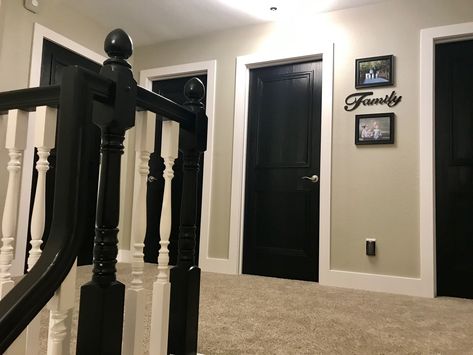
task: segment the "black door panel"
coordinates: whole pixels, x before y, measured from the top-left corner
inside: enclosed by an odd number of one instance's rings
[[[320,155],[320,132],[322,61],[293,64],[251,70],[250,77],[245,206],[244,246],[243,257],[243,272],[251,274],[318,281],[319,184],[301,178],[305,176],[319,175]]]
[[[473,41],[468,41],[440,44],[436,46],[435,136],[436,164],[436,243],[437,291],[438,295],[473,298],[473,225],[472,221],[473,211],[473,70],[472,62],[473,54]]]

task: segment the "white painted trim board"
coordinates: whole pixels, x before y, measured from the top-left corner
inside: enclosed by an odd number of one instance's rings
[[[312,49],[304,49],[290,53],[259,53],[238,57],[236,61],[235,107],[234,122],[233,154],[231,200],[229,259],[232,273],[239,275],[242,271],[244,206],[247,128],[248,112],[248,97],[250,73],[250,69],[296,62],[323,59],[321,142],[320,181],[320,213],[319,248],[320,252],[319,263],[319,277],[322,284],[330,267],[330,213],[331,191],[331,171],[333,84],[333,43],[329,42]]]
[[[434,76],[435,54],[435,44],[438,43],[465,40],[473,38],[473,22],[459,24],[429,28],[421,30],[420,37],[420,120],[419,136],[420,146],[419,154],[420,188],[420,262],[422,293],[429,297],[436,297],[436,283],[435,212],[435,157],[434,126],[434,109],[435,99],[434,90],[435,80]]]

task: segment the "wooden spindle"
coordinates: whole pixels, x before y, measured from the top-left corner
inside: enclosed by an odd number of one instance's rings
[[[125,300],[125,314],[123,348],[123,353],[133,355],[143,354],[144,326],[145,290],[143,286],[144,254],[143,255],[144,240],[146,232],[146,207],[147,179],[149,172],[149,165],[150,153],[154,151],[154,136],[156,120],[155,114],[145,111],[137,112],[135,127],[135,151],[136,155],[135,166],[136,176],[133,202],[131,231],[132,235],[131,241],[133,250],[132,271],[132,278],[131,285],[127,290]]]
[[[17,110],[11,110],[8,112],[7,123],[6,141],[5,146],[8,151],[10,159],[7,166],[8,173],[9,175],[2,222],[2,246],[0,249],[0,300],[6,295],[14,285],[10,271],[12,262],[14,255],[14,245],[16,232],[18,209],[21,169],[21,161],[22,153],[26,146],[26,142],[28,118],[28,112]]]
[[[0,249],[0,300],[15,286],[10,271],[14,254],[14,247],[16,232],[20,184],[22,155],[26,146],[28,117],[28,112],[17,110],[9,110],[7,118],[7,124],[6,141],[5,146],[8,151],[10,159],[7,166],[9,177],[2,221],[2,246]],[[26,354],[26,332],[23,332],[10,347],[5,354],[19,355]]]
[[[70,354],[70,347],[72,319],[75,300],[76,274],[77,268],[75,263],[68,275],[47,305],[47,307],[50,311],[49,328],[48,338],[47,355],[66,355]]]
[[[81,291],[77,343],[77,355],[104,354],[121,354],[122,342],[124,302],[125,287],[122,283],[116,280],[116,266],[118,250],[117,241],[119,213],[121,154],[123,154],[123,143],[126,130],[134,125],[136,104],[136,83],[133,78],[131,67],[126,60],[132,53],[132,42],[128,35],[121,28],[113,31],[107,36],[104,47],[110,59],[106,60],[99,74],[112,80],[115,85],[113,102],[94,102],[93,122],[101,128],[101,163],[96,218],[96,232],[94,242],[94,264],[92,280],[81,287]]]
[[[168,342],[169,317],[170,297],[169,266],[169,249],[168,249],[172,223],[171,194],[171,185],[174,174],[173,168],[174,162],[178,155],[179,141],[179,123],[172,121],[166,121],[162,123],[162,133],[161,156],[164,160],[165,168],[163,175],[165,183],[161,213],[160,226],[160,247],[158,259],[158,274],[153,286],[150,344],[150,354],[154,354],[163,355],[167,354]]]
[[[36,168],[38,175],[31,219],[31,248],[28,259],[28,272],[33,267],[41,255],[41,249],[42,239],[45,227],[46,201],[46,174],[49,169],[49,164],[48,159],[51,149],[54,148],[55,142],[57,115],[57,109],[44,106],[37,108],[36,112],[34,142],[34,146],[37,148],[38,160],[36,164]]]
[[[197,354],[198,319],[199,309],[200,279],[200,269],[195,264],[197,190],[199,162],[202,152],[206,150],[207,127],[207,118],[202,100],[206,91],[203,84],[198,78],[192,78],[185,84],[184,93],[188,101],[184,104],[196,114],[195,132],[191,133],[181,129],[180,142],[180,149],[183,154],[183,181],[178,249],[178,259],[177,266],[172,268],[170,273],[171,285],[170,319],[168,343],[168,352],[174,354]]]
[[[31,219],[31,239],[30,243],[31,247],[27,261],[28,271],[30,271],[39,259],[42,253],[41,248],[45,225],[46,201],[46,174],[49,169],[49,165],[48,158],[51,150],[55,145],[55,140],[57,116],[57,109],[45,106],[41,106],[36,108],[35,126],[34,141],[34,145],[37,149],[38,157],[36,168],[38,175]],[[38,315],[30,323],[27,328],[27,353],[32,355],[38,354],[40,343],[40,319]]]

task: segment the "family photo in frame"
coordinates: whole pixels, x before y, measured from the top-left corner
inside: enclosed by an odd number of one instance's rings
[[[355,145],[380,144],[394,144],[394,113],[377,113],[375,114],[366,114],[356,115],[355,120]]]
[[[356,59],[355,66],[355,85],[356,89],[372,87],[393,86],[394,82],[394,55],[387,55],[383,56],[364,58]]]

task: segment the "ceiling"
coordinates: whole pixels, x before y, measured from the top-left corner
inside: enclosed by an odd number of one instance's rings
[[[170,40],[174,40],[237,27],[277,20],[283,17],[293,18],[297,14],[304,13],[305,15],[318,12],[330,11],[353,7],[357,7],[387,0],[80,0],[59,0],[69,6],[100,23],[110,29],[120,27],[126,29],[133,39],[135,46],[146,45]],[[271,6],[278,7],[277,11],[270,11]]]

